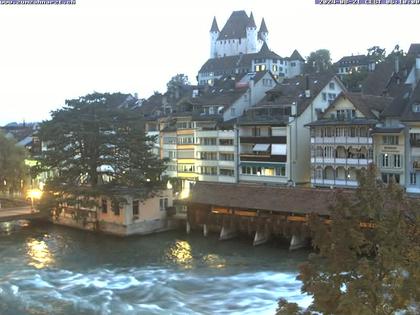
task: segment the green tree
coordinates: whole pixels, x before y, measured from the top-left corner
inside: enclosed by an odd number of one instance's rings
[[[0,191],[4,193],[13,193],[22,190],[22,182],[28,174],[27,166],[26,168],[25,163],[26,152],[24,148],[16,145],[16,141],[8,138],[0,131]]]
[[[301,266],[299,278],[303,281],[302,292],[313,295],[313,302],[308,311],[339,315],[366,314],[390,315],[402,311],[406,314],[418,314],[420,307],[420,256],[419,205],[404,194],[402,188],[393,182],[385,185],[377,179],[375,166],[371,166],[359,175],[359,187],[355,193],[342,192],[338,194],[336,203],[331,209],[331,223],[327,224],[317,216],[312,216],[309,223],[313,236],[313,245],[318,252],[309,256],[309,261]],[[308,314],[296,306],[281,300],[277,314]]]
[[[354,92],[360,92],[362,87],[362,82],[366,79],[368,75],[368,71],[366,69],[362,68],[361,69],[357,71],[356,70],[350,71],[352,72],[348,74],[343,77],[342,81],[343,83],[349,91]]]
[[[329,50],[325,49],[320,49],[313,52],[311,52],[307,59],[307,61],[305,65],[305,72],[312,73],[317,72],[321,72],[326,71],[331,69],[332,65],[331,58]]]
[[[368,56],[370,61],[375,63],[379,63],[385,61],[386,54],[386,50],[383,48],[378,47],[380,46],[374,46],[372,47],[367,49],[368,53]]]
[[[39,136],[42,141],[47,144],[48,149],[39,160],[38,172],[47,171],[52,171],[54,175],[47,182],[43,200],[43,205],[47,208],[64,201],[68,204],[83,204],[90,205],[95,196],[105,195],[117,198],[119,188],[128,189],[139,198],[146,198],[162,187],[164,183],[159,179],[164,168],[163,162],[150,152],[153,145],[154,138],[146,136],[141,113],[134,110],[129,110],[130,106],[119,106],[126,103],[127,95],[121,94],[108,94],[94,93],[79,98],[66,101],[66,106],[52,113],[52,119],[41,124]]]

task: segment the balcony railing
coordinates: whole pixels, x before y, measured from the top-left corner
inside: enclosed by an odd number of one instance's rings
[[[374,143],[371,137],[346,137],[342,136],[344,137],[311,137],[311,143],[314,144],[365,144],[365,145]]]
[[[355,180],[335,179],[317,179],[311,178],[311,183],[316,185],[329,186],[339,186],[356,187],[358,186],[358,182]]]
[[[357,165],[366,166],[374,161],[372,160],[374,159],[369,159],[361,158],[363,159],[345,158],[332,158],[316,157],[312,157],[311,159],[311,163],[328,164],[352,165],[357,166]]]
[[[240,157],[241,161],[248,161],[267,162],[287,162],[287,156],[285,155],[278,155],[262,154],[242,153],[244,154],[240,154]]]

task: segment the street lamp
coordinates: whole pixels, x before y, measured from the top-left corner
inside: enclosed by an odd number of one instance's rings
[[[42,195],[42,191],[38,189],[32,189],[28,191],[28,196],[30,197],[31,201],[31,212],[34,212],[34,199],[38,200],[40,199]]]

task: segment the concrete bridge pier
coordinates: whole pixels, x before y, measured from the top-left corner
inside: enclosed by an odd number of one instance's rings
[[[306,238],[301,235],[293,235],[291,239],[290,245],[289,248],[290,251],[295,250],[309,246],[308,245],[308,239]]]
[[[208,228],[207,224],[203,224],[203,233],[204,237],[207,237],[208,235]]]
[[[221,231],[220,234],[219,240],[228,240],[237,237],[237,232],[236,228],[225,226],[223,226]]]
[[[186,233],[189,234],[190,234],[191,230],[191,226],[188,220],[186,222]]]
[[[256,231],[255,236],[253,242],[253,246],[257,246],[266,243],[269,239],[270,237],[270,233],[265,229],[263,230]]]

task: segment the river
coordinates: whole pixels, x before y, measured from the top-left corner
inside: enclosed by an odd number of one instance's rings
[[[308,253],[304,251],[289,252],[286,247],[275,242],[257,247],[252,247],[250,239],[239,239],[220,242],[215,234],[211,234],[206,238],[197,232],[187,235],[181,230],[152,235],[121,238],[71,229],[47,224],[36,225],[20,222],[17,226],[7,223],[0,223],[0,315],[46,314],[96,314],[100,315],[111,314],[169,314],[242,314],[274,315],[278,297],[284,297],[303,306],[310,304],[310,298],[300,293],[300,283],[296,278],[298,265],[306,259]]]

